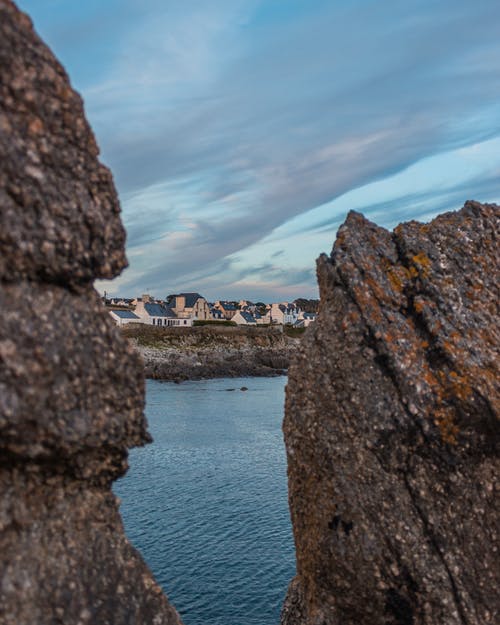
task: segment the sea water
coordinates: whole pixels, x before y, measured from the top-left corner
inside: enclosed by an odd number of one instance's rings
[[[295,558],[287,501],[286,461],[281,429],[286,377],[270,378],[246,378],[193,381],[176,384],[168,382],[147,381],[146,412],[154,443],[130,452],[130,471],[115,486],[115,492],[122,499],[121,510],[128,537],[143,556],[161,585],[187,625],[277,625],[287,586],[294,574]]]

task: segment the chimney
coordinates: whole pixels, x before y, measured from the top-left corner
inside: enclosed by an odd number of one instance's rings
[[[178,311],[183,311],[185,307],[185,296],[176,296],[176,304],[175,309]]]
[[[151,296],[148,294],[143,294],[141,297],[143,303],[149,303],[151,300]]]

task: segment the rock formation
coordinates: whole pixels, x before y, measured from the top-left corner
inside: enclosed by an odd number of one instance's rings
[[[176,381],[225,377],[264,376],[273,376],[285,374],[291,358],[297,349],[300,339],[288,337],[285,333],[273,328],[218,327],[214,325],[189,328],[164,328],[135,324],[127,324],[121,331],[135,344],[145,363],[145,374],[147,378]]]
[[[127,448],[149,441],[143,410],[144,395],[142,362],[134,350],[121,338],[91,285],[95,278],[111,278],[125,266],[124,231],[119,218],[119,205],[110,172],[98,162],[96,141],[84,117],[81,99],[71,88],[64,70],[34,32],[30,20],[9,0],[0,0],[0,541],[0,624],[7,625],[156,623],[170,625],[181,623],[137,552],[126,540],[111,483],[127,469]]]
[[[390,233],[352,212],[340,232],[331,257],[321,256],[318,267],[321,296],[320,320],[309,329],[290,372],[284,428],[288,455],[290,503],[297,550],[297,577],[291,583],[282,618],[282,625],[485,625],[498,622],[498,499],[495,494],[498,459],[498,234],[499,207],[468,202],[461,211],[441,216],[428,225],[410,222]],[[111,483],[127,470],[127,448],[149,442],[143,411],[143,368],[139,356],[115,328],[92,286],[94,278],[111,278],[125,266],[123,230],[111,174],[98,162],[98,148],[84,116],[80,97],[71,89],[66,73],[10,0],[0,0],[0,421],[0,625],[140,624],[177,625],[181,623],[136,550],[126,541]]]
[[[291,584],[282,615],[282,625],[485,625],[499,622],[498,495],[495,500],[499,434],[499,271],[497,238],[500,213],[499,206],[467,202],[461,211],[442,215],[427,225],[409,221],[389,233],[353,212],[341,228],[330,258],[323,254],[317,262],[321,299],[319,319],[302,340],[299,356],[290,367],[284,427],[289,469],[289,497],[297,554],[297,575]]]

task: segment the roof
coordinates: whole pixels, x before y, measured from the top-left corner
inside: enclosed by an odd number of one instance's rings
[[[139,318],[134,312],[127,310],[113,310],[109,311],[111,312],[120,318],[125,319],[139,319]]]
[[[251,313],[244,311],[240,311],[240,313],[239,314],[244,318],[247,323],[256,323],[255,319]]]
[[[196,293],[181,293],[176,297],[184,297],[185,299],[185,306],[186,308],[190,308],[194,307],[195,304],[198,299],[204,299],[200,294],[195,292]]]
[[[233,304],[226,302],[221,302],[220,305],[225,310],[236,310],[236,308]]]
[[[149,315],[153,317],[161,317],[176,318],[176,316],[172,309],[166,306],[160,304],[154,303],[145,303],[144,308]]]

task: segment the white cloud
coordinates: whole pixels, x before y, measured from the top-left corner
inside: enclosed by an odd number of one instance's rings
[[[173,282],[203,278],[208,286],[219,280],[222,287],[240,268],[233,258],[277,252],[276,246],[266,245],[274,231],[285,238],[289,222],[313,228],[315,211],[322,215],[318,223],[336,224],[354,190],[388,180],[379,197],[358,196],[359,205],[385,223],[397,218],[426,216],[457,198],[454,191],[468,174],[456,159],[440,161],[450,193],[421,188],[419,175],[433,179],[430,169],[417,172],[413,191],[395,175],[424,160],[481,142],[498,134],[498,103],[500,96],[500,6],[496,0],[482,0],[481,7],[467,0],[360,1],[353,3],[317,2],[299,6],[291,2],[282,19],[267,19],[277,5],[273,0],[223,0],[183,2],[152,0],[126,0],[113,28],[112,13],[104,8],[106,29],[98,21],[101,3],[91,3],[77,41],[77,50],[89,49],[89,64],[83,54],[75,56],[70,40],[61,36],[65,3],[58,4],[58,53],[71,62],[70,72],[81,78],[87,109],[102,148],[104,160],[112,167],[122,196],[131,249],[131,267],[117,285],[137,289],[142,281],[160,286],[165,275]],[[296,252],[302,244],[304,267],[310,267],[313,244],[323,245],[324,238],[306,239],[295,233],[292,243]],[[480,179],[491,189],[488,167],[481,158],[471,190],[480,189]],[[318,207],[326,207],[334,211],[327,219]],[[25,0],[36,12],[37,2]]]

